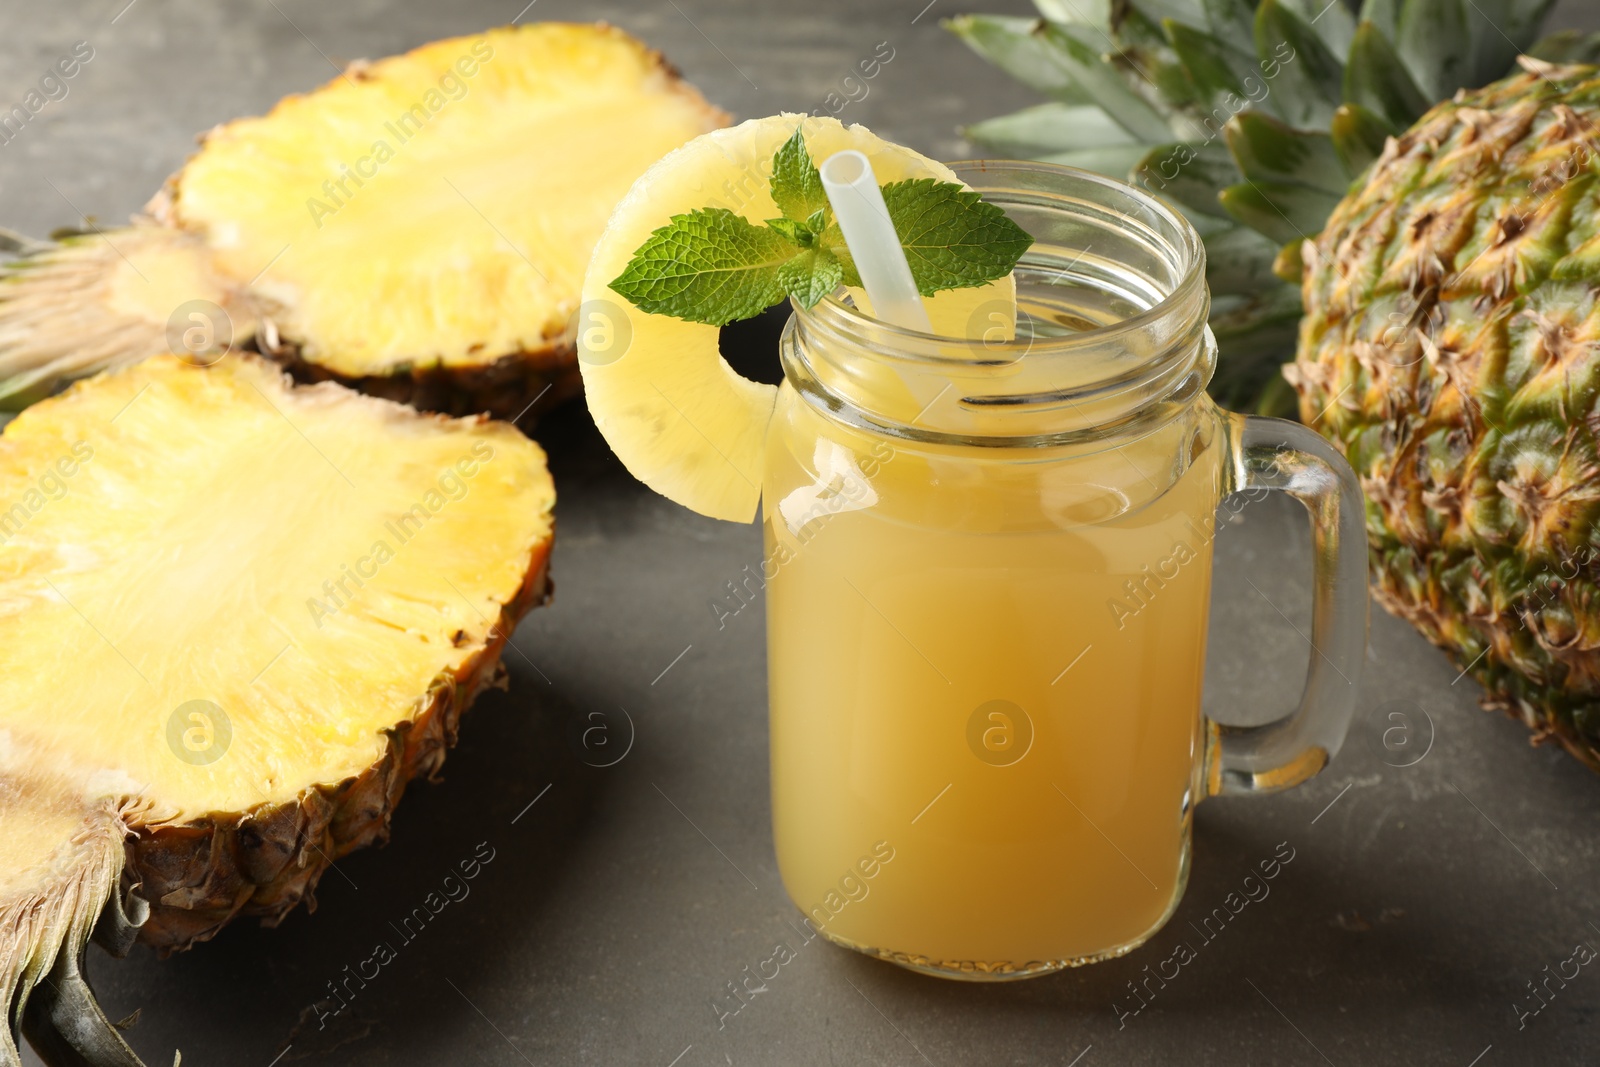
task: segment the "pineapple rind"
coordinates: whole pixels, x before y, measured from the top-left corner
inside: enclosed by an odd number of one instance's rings
[[[1600,770],[1600,302],[1600,265],[1592,253],[1600,212],[1600,69],[1524,61],[1530,70],[1438,106],[1387,147],[1362,185],[1339,205],[1321,236],[1305,245],[1306,277],[1298,362],[1284,371],[1299,392],[1301,415],[1345,451],[1366,489],[1372,566],[1378,600],[1448,652],[1486,688],[1485,702],[1527,723],[1537,740],[1555,739],[1584,762]]]
[[[575,346],[570,342],[533,351],[510,354],[478,366],[399,365],[384,373],[354,376],[337,373],[304,357],[297,346],[284,342],[266,352],[300,382],[334,381],[356,390],[422,410],[460,416],[483,413],[527,427],[541,415],[582,392],[582,381],[575,357]]]
[[[140,940],[166,955],[209,939],[236,916],[256,916],[275,927],[299,902],[315,909],[314,888],[334,861],[356,849],[388,841],[390,818],[409,781],[420,776],[434,779],[457,738],[460,717],[482,691],[499,683],[504,671],[499,657],[522,615],[549,599],[548,541],[513,599],[502,608],[489,631],[496,635],[457,669],[440,674],[414,716],[385,732],[383,755],[369,767],[341,781],[314,785],[288,801],[262,805],[247,812],[217,813],[185,823],[144,828],[128,843],[129,872],[146,887],[152,904],[150,918],[140,930]]]

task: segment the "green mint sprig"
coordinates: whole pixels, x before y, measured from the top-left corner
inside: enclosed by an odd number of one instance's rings
[[[774,156],[769,189],[783,216],[758,226],[726,208],[704,208],[674,216],[643,243],[610,288],[644,311],[717,326],[753,317],[787,297],[808,309],[841,285],[862,285],[799,128]],[[882,185],[884,201],[920,293],[926,297],[945,289],[979,286],[1009,274],[1033,240],[998,208],[959,184],[929,179],[915,179]]]

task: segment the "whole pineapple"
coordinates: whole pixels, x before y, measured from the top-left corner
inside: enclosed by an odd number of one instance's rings
[[[1505,709],[1535,730],[1535,741],[1552,739],[1600,770],[1600,270],[1600,67],[1560,66],[1523,58],[1525,72],[1433,108],[1410,130],[1390,141],[1359,187],[1340,203],[1320,236],[1303,246],[1305,317],[1300,328],[1298,363],[1284,372],[1299,393],[1301,417],[1342,447],[1365,486],[1375,590],[1381,602],[1451,654],[1488,690],[1487,703]]]
[[[1356,15],[1340,0],[1035,0],[1041,19],[965,14],[945,24],[981,55],[1052,101],[966,128],[969,138],[999,154],[1067,164],[1134,181],[1179,204],[1205,240],[1213,302],[1211,323],[1223,353],[1210,389],[1226,406],[1287,414],[1293,399],[1276,369],[1291,356],[1301,305],[1297,284],[1300,242],[1316,235],[1350,185],[1383,149],[1385,139],[1409,127],[1433,102],[1504,76],[1524,49],[1549,59],[1573,60],[1593,49],[1594,41],[1561,34],[1533,44],[1551,0],[1364,0]]]

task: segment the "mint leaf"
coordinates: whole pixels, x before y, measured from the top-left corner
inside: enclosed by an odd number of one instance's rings
[[[767,219],[766,225],[782,234],[801,248],[810,248],[816,244],[818,236],[824,232],[830,223],[831,212],[825,209],[819,209],[803,221],[787,218]]]
[[[801,247],[808,247],[814,242],[815,232],[805,223],[786,218],[766,219],[766,225],[784,236],[788,240]]]
[[[782,145],[774,157],[770,188],[773,200],[786,217],[797,222],[806,222],[815,212],[828,210],[830,206],[817,169],[810,156],[803,139],[801,131],[798,126],[790,139]]]
[[[926,297],[945,289],[979,286],[1009,274],[1034,240],[997,207],[981,200],[980,195],[957,184],[928,179],[912,179],[882,186],[882,194],[920,293]]]
[[[753,224],[727,209],[711,208],[672,217],[668,225],[654,230],[610,288],[645,312],[719,326],[756,315],[785,297],[785,288],[779,279],[780,269],[798,254],[795,245],[776,231]]]
[[[826,249],[808,248],[795,256],[779,270],[779,280],[787,294],[804,308],[811,308],[822,298],[832,293],[842,283],[843,269],[839,259]]]
[[[841,284],[858,287],[862,283],[799,128],[772,158],[771,195],[784,216],[758,226],[726,208],[705,208],[672,217],[668,225],[654,230],[610,288],[643,311],[718,326],[755,316],[787,296],[808,309]],[[945,289],[979,286],[1009,274],[1033,239],[995,207],[956,183],[916,179],[882,186],[884,200],[919,292],[926,297]]]

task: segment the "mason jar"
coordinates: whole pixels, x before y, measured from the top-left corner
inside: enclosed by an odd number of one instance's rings
[[[1193,806],[1207,795],[1279,791],[1316,775],[1338,749],[1353,709],[1366,636],[1365,547],[1361,490],[1342,456],[1300,424],[1221,411],[1205,391],[1216,362],[1202,241],[1181,214],[1145,192],[1091,173],[1039,163],[982,161],[955,165],[956,174],[1036,238],[1015,271],[1016,305],[996,286],[959,298],[968,340],[910,332],[871,318],[843,291],[791,316],[780,346],[785,373],[770,426],[762,497],[766,560],[773,814],[778,862],[787,891],[815,929],[837,943],[928,973],[967,979],[1021,978],[1119,956],[1151,936],[1174,911],[1187,882]],[[1299,706],[1271,724],[1241,729],[1210,720],[1200,710],[1217,507],[1241,491],[1289,493],[1309,510],[1315,574],[1308,674]]]

